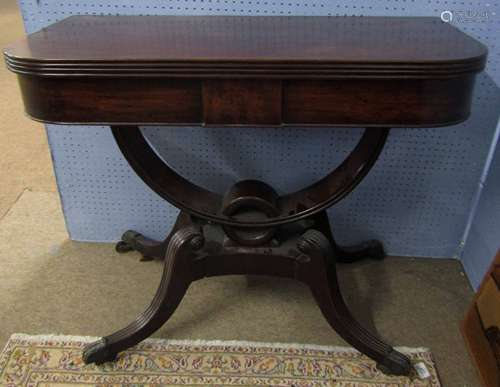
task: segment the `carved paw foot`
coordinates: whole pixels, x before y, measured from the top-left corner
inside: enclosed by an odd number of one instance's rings
[[[411,368],[411,362],[406,356],[401,353],[394,350],[388,354],[386,358],[381,361],[376,365],[378,369],[385,374],[392,375],[409,375]]]
[[[101,339],[97,341],[90,344],[86,346],[83,352],[83,361],[87,364],[93,363],[98,364],[102,364],[106,362],[113,361],[116,359],[117,354],[109,351],[109,346],[108,348],[105,339]]]
[[[381,242],[377,240],[369,240],[359,245],[363,247],[362,251],[363,250],[366,257],[371,259],[380,260],[384,259],[386,255],[384,248]]]
[[[381,242],[377,240],[369,240],[356,245],[344,247],[336,246],[335,252],[337,262],[346,263],[351,263],[359,260],[366,259],[382,260],[386,257],[385,251]]]
[[[141,234],[137,232],[132,230],[127,230],[122,236],[121,241],[120,241],[116,244],[115,248],[117,252],[122,253],[128,252],[134,250],[137,243],[137,239],[142,236]]]
[[[122,235],[122,239],[115,246],[115,250],[119,253],[124,253],[132,251],[137,251],[142,254],[141,261],[150,261],[155,258],[147,254],[148,247],[142,242],[150,240],[141,234],[137,232],[132,230],[128,230]]]

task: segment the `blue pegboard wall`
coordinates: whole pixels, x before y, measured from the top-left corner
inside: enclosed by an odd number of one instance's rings
[[[491,156],[489,164],[483,174],[476,202],[470,215],[470,223],[467,228],[466,234],[464,239],[465,243],[461,258],[464,267],[473,286],[478,288],[484,274],[488,269],[497,252],[500,248],[500,149],[498,146],[498,140],[500,137],[500,119],[496,131],[496,138],[492,144],[490,154]]]
[[[500,53],[494,41],[499,34],[498,3],[445,1],[325,1],[185,0],[171,1],[145,0],[138,2],[127,0],[87,1],[20,1],[26,31],[32,32],[73,14],[144,14],[313,15],[359,15],[438,16],[444,11],[453,11],[453,24],[486,44],[490,50],[487,71],[478,77],[471,117],[467,122],[453,127],[434,129],[393,129],[378,163],[356,191],[330,211],[336,236],[343,243],[355,242],[368,238],[381,238],[392,255],[448,257],[457,255],[473,197],[475,193],[495,127],[500,96],[497,84],[500,78]],[[216,129],[176,127],[166,128],[147,127],[142,129],[161,157],[183,174],[198,183],[220,192],[239,179],[258,178],[273,184],[281,193],[298,188],[322,176],[339,163],[357,141],[362,131],[343,129],[313,129],[315,136],[306,128]],[[73,239],[91,241],[116,241],[124,230],[133,228],[153,238],[163,238],[173,223],[178,211],[162,200],[135,176],[123,158],[107,127],[62,126],[48,125],[47,130],[68,229]]]

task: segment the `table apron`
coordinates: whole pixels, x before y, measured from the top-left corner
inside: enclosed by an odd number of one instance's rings
[[[474,78],[473,74],[442,78],[316,79],[230,79],[156,78],[120,77],[113,78],[97,77],[44,77],[19,74],[19,80],[27,113],[34,119],[50,123],[75,124],[195,125],[218,126],[349,126],[372,127],[432,127],[454,124],[465,120],[469,115]]]

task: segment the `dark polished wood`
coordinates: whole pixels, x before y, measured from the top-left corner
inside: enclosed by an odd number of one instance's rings
[[[384,17],[324,17],[156,16],[75,16],[54,24],[6,48],[4,54],[8,67],[18,74],[27,113],[35,120],[57,123],[116,124],[287,125],[390,127],[433,127],[453,124],[467,119],[475,74],[484,67],[487,50],[483,45],[438,18]]]
[[[131,73],[134,68],[142,78],[149,70],[172,69],[170,76],[177,71],[192,75],[197,68],[206,71],[218,69],[233,77],[232,71],[252,69],[267,78],[266,71],[276,68],[286,71],[299,71],[302,76],[312,69],[358,71],[383,72],[389,76],[420,72],[424,75],[440,70],[445,75],[474,66],[481,67],[484,62],[486,51],[484,46],[451,25],[433,17],[393,17],[247,16],[73,16],[33,33],[29,37],[7,47],[6,54],[11,64],[21,66],[20,70],[38,72],[47,75],[69,75],[73,69],[81,69],[80,74],[93,75],[92,70],[101,76]]]
[[[33,119],[49,123],[77,123],[92,124],[118,122],[138,122],[145,123],[152,122],[170,124],[196,124],[202,121],[202,91],[198,80],[141,78],[107,78],[103,79],[95,78],[64,78],[29,76],[18,75],[19,81],[27,115]]]
[[[204,219],[227,225],[239,227],[262,227],[275,226],[302,219],[319,212],[331,206],[346,196],[357,185],[373,166],[382,150],[389,132],[388,128],[374,128],[365,132],[354,149],[339,166],[322,179],[301,190],[283,195],[276,199],[277,214],[269,214],[264,218],[240,220],[224,211],[223,202],[223,196],[196,185],[182,177],[166,164],[161,159],[151,147],[138,127],[130,126],[112,126],[112,131],[115,139],[125,158],[136,173],[149,187],[163,198],[178,208]]]
[[[391,127],[426,126],[447,126],[464,120],[469,116],[474,75],[463,75],[459,77],[437,79],[360,79],[320,81],[316,80],[284,82],[283,94],[283,123],[300,124],[325,125],[334,122],[341,126],[387,126]]]
[[[136,344],[146,338],[163,325],[173,313],[182,299],[189,285],[194,279],[192,269],[196,255],[196,251],[203,246],[202,234],[195,227],[187,227],[181,229],[172,235],[167,248],[162,279],[157,292],[150,306],[135,320],[125,328],[90,345],[85,349],[83,358],[86,363],[93,362],[98,363],[113,360],[118,353]]]
[[[469,116],[474,74],[465,74],[458,77],[435,79],[393,79],[287,80],[277,81],[273,79],[257,83],[253,80],[146,78],[65,78],[18,75],[27,114],[33,119],[47,123],[118,124],[212,125],[221,126],[300,126],[435,127],[455,124],[464,120]]]
[[[332,327],[350,344],[376,361],[380,369],[388,373],[404,376],[410,372],[410,362],[406,357],[365,329],[354,319],[343,299],[339,289],[335,266],[338,257],[332,245],[333,236],[318,223],[296,222],[294,232],[278,230],[278,235],[273,242],[253,247],[242,246],[229,238],[221,226],[200,221],[191,217],[191,224],[177,231],[172,237],[165,253],[164,274],[156,296],[148,309],[127,327],[88,346],[84,353],[84,361],[101,363],[115,359],[117,353],[139,342],[154,332],[166,321],[178,304],[190,282],[212,276],[244,274],[276,276],[293,278],[308,284],[321,310]],[[324,211],[319,217],[328,217]],[[175,276],[171,274],[176,266]]]
[[[138,176],[156,192],[182,210],[171,234],[162,242],[153,241],[132,230],[126,232],[117,247],[118,251],[138,250],[145,259],[165,259],[165,270],[171,270],[172,263],[180,254],[189,263],[190,271],[176,270],[176,277],[164,277],[151,306],[127,327],[88,346],[84,352],[84,361],[99,363],[115,359],[117,352],[137,343],[155,331],[166,321],[179,301],[175,294],[184,292],[191,281],[209,276],[237,274],[271,275],[295,278],[309,285],[320,308],[332,327],[350,344],[377,362],[380,369],[387,373],[400,375],[410,373],[410,360],[364,329],[353,317],[344,302],[338,286],[335,268],[336,262],[350,262],[365,258],[382,259],[385,255],[381,242],[373,241],[354,247],[341,247],[335,243],[325,209],[352,191],[373,166],[385,143],[389,130],[383,127],[367,131],[345,161],[323,179],[308,187],[291,194],[280,196],[267,184],[254,180],[239,181],[223,197],[194,185],[180,176],[164,163],[149,146],[137,127],[112,127],[112,130],[120,150]],[[205,243],[192,257],[176,252],[170,245],[182,246],[182,242],[175,238],[184,232]],[[293,212],[286,211],[289,202],[300,203]],[[164,291],[172,284],[176,290],[172,296]],[[200,230],[198,235],[192,230]]]
[[[278,80],[269,80],[263,83],[255,82],[255,80],[241,79],[221,79],[213,80],[205,80],[202,82],[203,106],[203,121],[205,125],[281,125],[282,121],[282,83]]]
[[[380,241],[370,241],[348,248],[336,244],[325,209],[344,198],[361,182],[380,156],[391,127],[437,127],[456,123],[468,118],[475,75],[484,68],[487,50],[482,44],[436,18],[335,17],[146,16],[75,16],[49,26],[4,49],[7,66],[17,74],[27,114],[38,121],[74,124],[109,124],[122,154],[139,177],[161,197],[182,210],[166,240],[158,242],[129,229],[116,246],[117,252],[139,251],[145,259],[164,259],[164,275],[151,305],[127,327],[89,345],[83,352],[83,361],[99,363],[114,360],[119,352],[145,339],[169,319],[192,282],[205,277],[233,274],[273,275],[294,278],[307,284],[329,324],[350,344],[376,361],[382,371],[403,376],[410,372],[410,360],[363,328],[353,317],[343,299],[337,280],[336,264],[367,258],[381,259],[386,255]],[[223,196],[191,183],[163,162],[142,135],[139,124],[245,126],[354,126],[367,128],[355,148],[337,168],[314,184],[295,192],[278,195],[270,185],[254,180],[237,181]]]

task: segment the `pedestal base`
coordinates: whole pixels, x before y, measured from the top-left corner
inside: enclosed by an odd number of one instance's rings
[[[349,343],[361,352],[375,360],[383,371],[399,375],[408,374],[410,370],[410,360],[366,330],[356,321],[345,304],[338,285],[336,270],[336,262],[351,262],[365,258],[381,259],[385,256],[382,246],[378,241],[369,241],[358,246],[344,247],[337,245],[331,231],[326,209],[350,193],[373,166],[385,143],[389,130],[385,128],[368,128],[354,149],[338,167],[322,179],[306,188],[280,197],[267,183],[255,180],[240,181],[231,187],[223,197],[193,184],[179,175],[161,160],[147,142],[138,127],[115,127],[111,128],[118,145],[130,165],[149,187],[166,200],[182,210],[171,232],[163,242],[154,241],[134,231],[127,231],[115,248],[120,252],[135,250],[142,254],[143,260],[164,259],[164,272],[159,288],[150,306],[127,327],[88,346],[84,352],[84,361],[97,363],[114,359],[115,355],[149,336],[166,322],[179,304],[191,282],[205,277],[235,274],[267,275],[293,278],[308,284],[323,314],[333,328]]]
[[[164,258],[164,273],[156,295],[147,310],[127,327],[88,346],[84,352],[84,361],[88,363],[100,363],[114,359],[117,353],[134,345],[150,335],[168,320],[183,297],[190,283],[204,277],[239,274],[266,275],[294,278],[308,284],[323,314],[330,324],[348,343],[376,361],[383,372],[404,376],[410,372],[410,360],[364,329],[354,318],[345,304],[339,288],[335,266],[338,261],[350,262],[365,257],[380,259],[384,255],[380,243],[371,242],[359,249],[338,247],[335,243],[329,227],[326,211],[307,219],[278,227],[272,239],[260,246],[243,246],[228,237],[222,226],[201,220],[182,212],[172,232],[163,242],[155,242],[133,232],[125,233],[123,243],[150,258]]]

